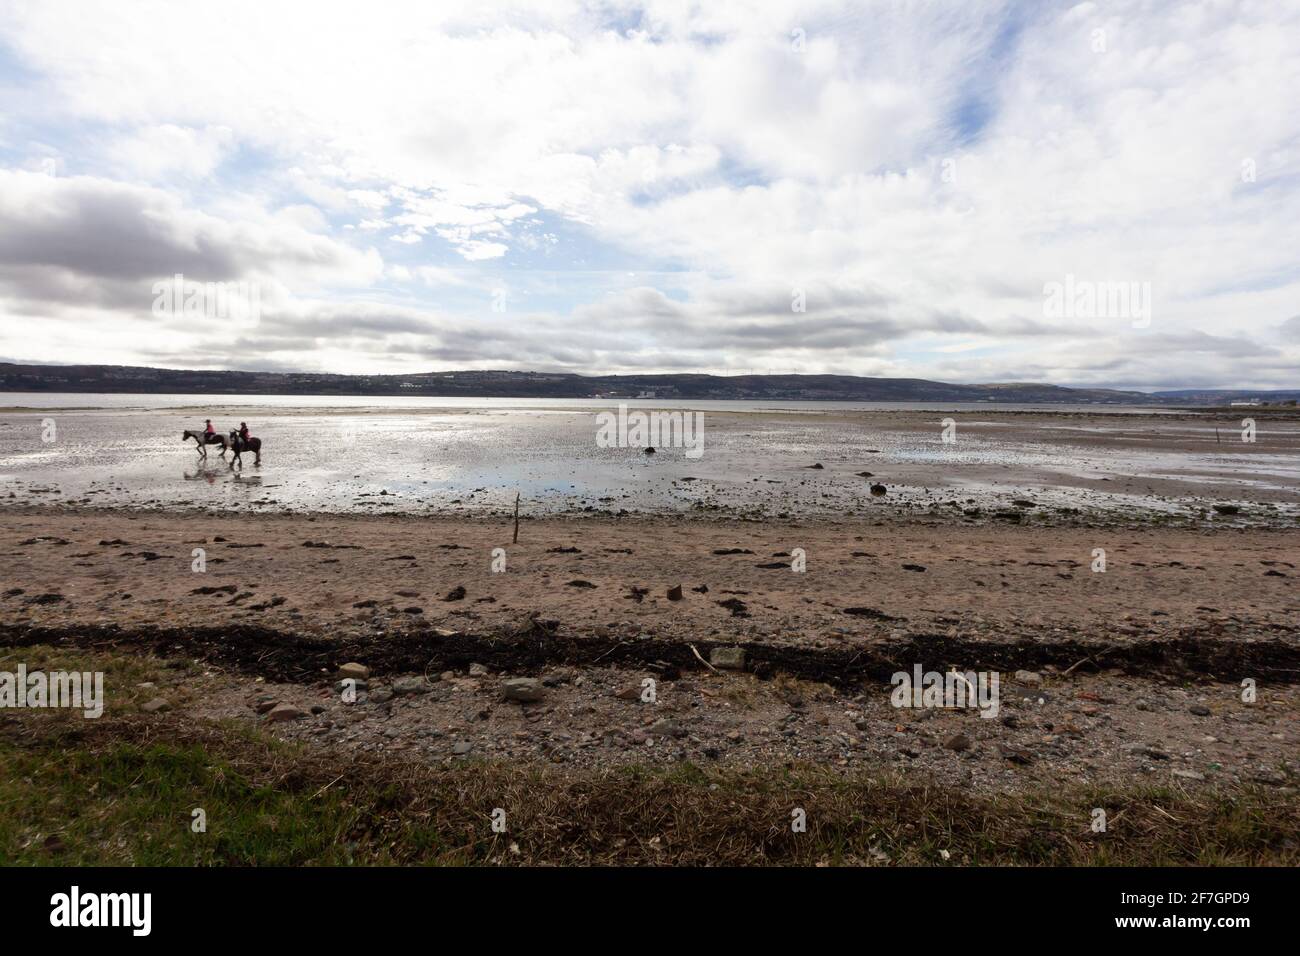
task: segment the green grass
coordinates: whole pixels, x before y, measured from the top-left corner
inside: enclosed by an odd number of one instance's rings
[[[0,864],[267,865],[554,863],[829,864],[881,862],[912,864],[1295,864],[1300,861],[1300,815],[1294,801],[1254,789],[1196,794],[1170,789],[1056,791],[986,797],[894,779],[845,776],[811,766],[722,771],[690,764],[581,773],[474,762],[446,770],[374,757],[334,758],[225,724],[180,730],[160,741],[155,725],[135,719],[0,742]],[[1091,808],[1107,808],[1109,833],[1090,833]],[[496,806],[507,810],[507,834],[493,834],[489,817]],[[206,810],[207,833],[191,832],[191,810]],[[807,833],[791,832],[791,809],[806,811]]]
[[[442,768],[400,757],[350,753],[282,743],[249,723],[198,721],[183,707],[166,715],[144,716],[133,706],[152,696],[182,697],[202,683],[201,667],[134,656],[23,648],[28,667],[103,669],[112,704],[97,721],[64,711],[0,711],[0,865],[688,864],[1151,865],[1300,865],[1300,801],[1292,791],[1260,786],[1205,790],[1150,786],[1054,788],[988,796],[931,784],[917,775],[854,775],[816,766],[773,765],[741,769],[683,763],[670,767],[625,767],[600,771],[480,761]],[[1106,809],[1109,831],[1096,835],[1089,827],[1094,807]],[[491,813],[505,808],[507,833],[492,832]],[[192,832],[192,810],[206,811],[207,832]],[[791,810],[806,812],[807,831],[791,831]],[[15,661],[0,648],[0,669]]]

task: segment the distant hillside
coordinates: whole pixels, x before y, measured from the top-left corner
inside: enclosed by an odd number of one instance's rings
[[[1252,390],[1200,389],[1188,389],[1184,390],[1160,391],[1151,394],[1173,404],[1218,405],[1228,405],[1234,402],[1258,401],[1272,404],[1300,401],[1300,390]]]
[[[517,371],[464,371],[393,375],[355,375],[235,371],[176,370],[139,367],[87,365],[64,366],[0,363],[0,391],[109,393],[245,395],[254,394],[297,395],[552,398],[620,398],[924,402],[970,402],[1152,404],[1224,404],[1240,396],[1278,399],[1265,393],[1212,392],[1206,391],[1146,393],[1101,389],[1077,389],[1033,383],[962,385],[915,379],[872,378],[836,375],[752,375],[720,376],[697,374],[586,376],[576,374]]]

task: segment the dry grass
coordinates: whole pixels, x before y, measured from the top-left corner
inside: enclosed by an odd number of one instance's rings
[[[469,762],[447,769],[372,755],[352,756],[286,745],[241,726],[130,717],[48,722],[30,716],[0,722],[0,863],[188,865],[421,864],[963,864],[1096,865],[1119,864],[1297,864],[1300,860],[1300,810],[1294,797],[1261,788],[1193,793],[1164,788],[1058,790],[988,797],[892,777],[857,777],[810,766],[707,770],[686,763],[673,768],[571,772],[548,767]],[[1107,809],[1109,832],[1094,835],[1089,827],[1094,806]],[[191,833],[191,810],[206,810],[207,833]],[[490,816],[498,806],[506,811],[506,834],[493,833]],[[806,812],[807,832],[791,831],[793,809]]]

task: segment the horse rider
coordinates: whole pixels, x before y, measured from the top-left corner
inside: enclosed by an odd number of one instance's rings
[[[246,447],[251,436],[249,429],[245,422],[241,422],[238,433],[239,437]]]
[[[205,441],[208,436],[214,436],[216,432],[211,420],[207,419],[205,422],[205,431],[204,429]]]

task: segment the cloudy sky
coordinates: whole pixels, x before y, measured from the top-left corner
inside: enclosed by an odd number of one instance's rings
[[[778,371],[1149,387],[1300,386],[1300,0],[758,3],[469,3],[67,2],[0,2],[0,360],[363,372],[515,367],[583,371]],[[222,283],[256,308],[223,307],[208,315],[156,309],[156,282],[179,273],[191,282]],[[1129,310],[1052,307],[1051,287],[1133,289]]]

